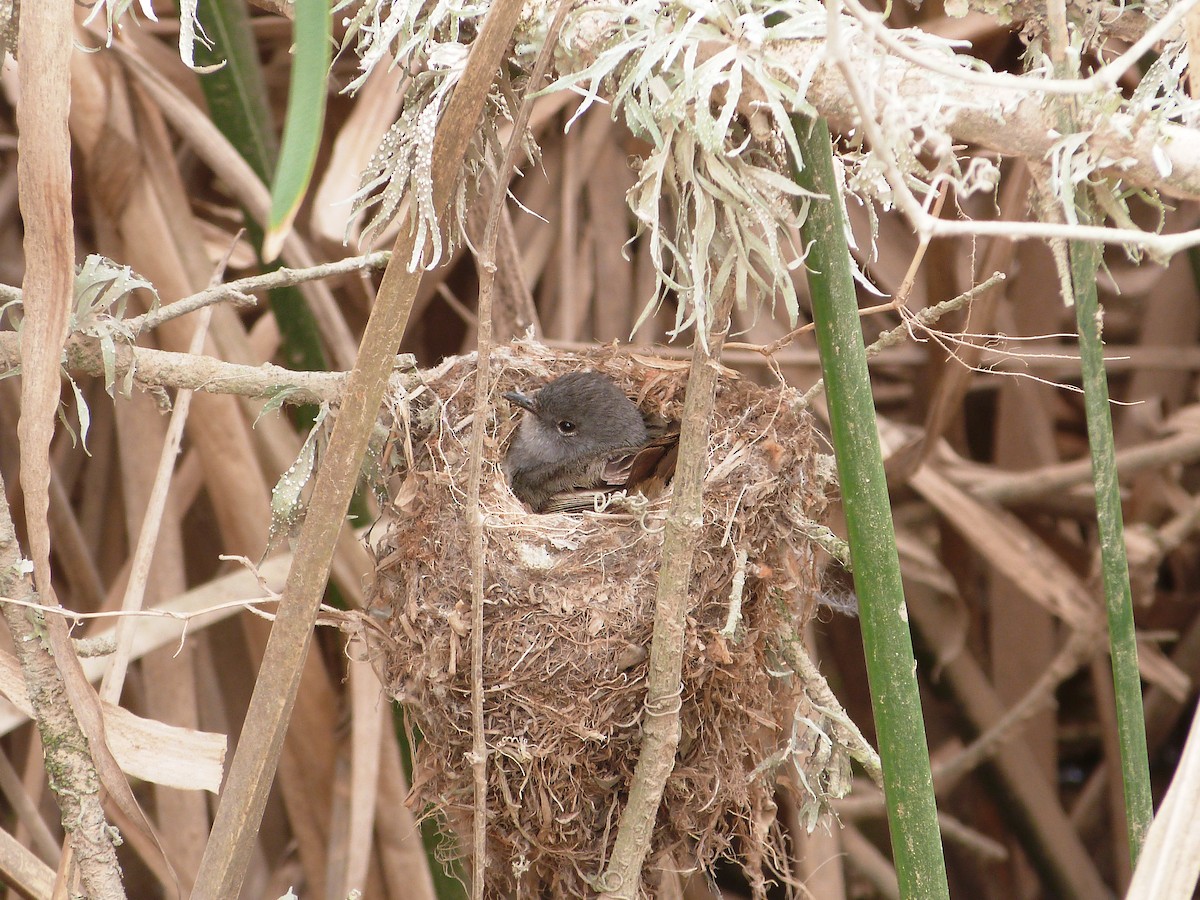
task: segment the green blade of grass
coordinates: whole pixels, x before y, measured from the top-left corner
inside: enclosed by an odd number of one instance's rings
[[[298,0],[295,4],[295,60],[292,67],[288,105],[279,160],[271,190],[272,200],[271,214],[263,244],[263,257],[269,261],[277,256],[307,190],[315,164],[323,128],[328,70],[331,62],[331,19],[328,0]]]
[[[279,148],[257,48],[253,39],[251,21],[243,0],[222,0],[199,6],[200,22],[213,47],[197,43],[196,55],[198,63],[215,69],[199,79],[213,121],[264,182],[270,182]],[[281,334],[284,363],[290,368],[308,371],[322,371],[328,368],[317,325],[300,288],[290,287],[270,290],[269,300]],[[261,251],[263,236],[258,224],[247,216],[246,225],[251,242]],[[309,407],[298,412],[299,422],[310,426],[315,416],[315,408]],[[265,266],[269,272],[278,266]]]
[[[198,9],[200,23],[211,42],[211,47],[198,41],[195,50],[197,63],[215,69],[199,78],[212,119],[264,183],[270,182],[279,148],[275,133],[266,87],[248,13],[242,0],[219,0],[219,2],[201,4]]]
[[[1128,564],[1107,382],[1103,356],[1102,317],[1095,280],[1101,253],[1096,245],[1073,241],[1070,246],[1070,261],[1080,347],[1087,426],[1095,492],[1103,585],[1105,592],[1128,840],[1131,859],[1135,865],[1153,815],[1145,725]]]

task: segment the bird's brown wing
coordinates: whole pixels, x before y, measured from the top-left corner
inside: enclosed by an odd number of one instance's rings
[[[641,492],[649,499],[654,499],[662,494],[674,474],[678,453],[678,431],[659,436],[644,446],[614,452],[605,465],[598,482],[591,488],[560,491],[549,498],[539,510],[544,513],[593,511],[605,496],[623,488],[630,493]]]
[[[674,475],[678,457],[679,432],[675,431],[658,437],[637,451],[630,460],[629,469],[624,482],[625,489],[630,492],[640,491],[649,499],[654,499],[663,493]]]

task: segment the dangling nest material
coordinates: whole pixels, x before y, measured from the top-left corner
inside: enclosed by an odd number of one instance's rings
[[[499,398],[488,419],[481,498],[486,525],[484,690],[488,765],[488,894],[557,897],[591,896],[609,855],[639,751],[663,527],[670,499],[617,501],[602,513],[533,515],[511,494],[499,465],[519,416]],[[787,881],[788,866],[773,812],[777,770],[784,765],[810,824],[848,763],[822,732],[800,680],[786,671],[772,648],[779,628],[799,629],[813,614],[817,584],[813,549],[802,533],[826,506],[809,415],[794,412],[792,391],[762,388],[725,371],[720,378],[712,421],[702,527],[696,546],[683,668],[682,741],[659,813],[642,889],[652,896],[662,871],[685,872],[735,854],[759,894],[773,876]],[[476,363],[473,355],[449,361],[427,377],[420,392],[393,399],[392,502],[372,540],[378,566],[371,604],[391,638],[376,641],[376,661],[383,680],[419,729],[414,761],[414,801],[442,812],[461,835],[469,835],[473,804],[470,660],[471,559],[466,510],[468,455]],[[686,364],[604,350],[574,355],[559,354],[529,342],[492,352],[493,398],[514,389],[530,391],[567,372],[592,369],[611,375],[647,414],[679,420],[687,378]]]

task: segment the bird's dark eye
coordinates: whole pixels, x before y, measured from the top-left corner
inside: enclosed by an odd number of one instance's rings
[[[576,432],[576,425],[573,421],[567,420],[561,420],[557,423],[557,427],[561,434],[567,435]]]

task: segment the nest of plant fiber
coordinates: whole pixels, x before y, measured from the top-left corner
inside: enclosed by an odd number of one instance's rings
[[[511,493],[500,465],[520,412],[500,396],[507,390],[531,391],[568,372],[592,369],[610,375],[648,416],[681,419],[688,365],[609,349],[568,355],[525,341],[494,350],[481,493],[485,538],[484,712],[487,747],[487,893],[492,896],[592,896],[610,853],[640,749],[657,581],[671,490],[653,501],[617,498],[602,512],[533,514]],[[720,376],[711,423],[703,519],[694,547],[682,674],[681,743],[659,812],[643,878],[643,895],[655,895],[662,880],[735,857],[759,895],[771,881],[790,882],[781,830],[775,823],[775,790],[789,784],[810,826],[848,765],[840,747],[823,733],[801,678],[787,671],[777,650],[781,634],[793,634],[815,613],[815,550],[804,535],[825,508],[825,481],[809,415],[796,411],[794,391],[762,388],[726,370]],[[466,509],[476,361],[470,356],[451,360],[424,376],[421,388],[391,397],[390,505],[369,540],[378,565],[371,600],[373,657],[386,687],[403,703],[416,730],[413,804],[443,814],[461,837],[469,836],[474,807],[471,697],[472,550]]]

